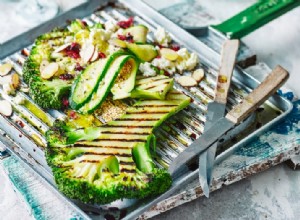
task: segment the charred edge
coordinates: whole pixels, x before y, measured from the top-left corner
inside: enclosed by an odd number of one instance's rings
[[[135,169],[131,169],[124,168],[120,169],[120,172],[129,173],[136,173],[136,170]]]
[[[135,164],[135,162],[130,162],[120,161],[119,164],[122,165],[127,165],[134,166]]]
[[[148,87],[144,88],[144,90],[148,90],[151,91],[151,89],[158,87],[162,85],[167,85],[170,83],[168,82],[164,82],[166,83],[162,83],[158,85]],[[163,91],[158,91],[161,92]]]
[[[150,118],[118,118],[120,119],[115,119],[115,121],[157,121],[160,119]]]
[[[108,156],[113,156],[128,157],[132,157],[132,155],[130,154],[122,153],[124,154],[120,153],[101,153],[91,152],[87,152],[83,154],[86,155],[93,155]]]
[[[120,149],[131,149],[131,147],[127,147],[113,146],[105,146],[93,145],[95,146],[91,145],[86,145],[83,143],[79,143],[75,145],[72,147],[77,148],[109,148],[113,149],[111,148]]]
[[[146,142],[146,140],[140,139],[96,139],[93,141],[113,141],[128,142]]]
[[[137,126],[127,125],[115,125],[117,126],[111,125],[103,125],[102,127],[108,128],[112,127],[113,128],[153,128],[153,126],[143,126],[135,125]]]
[[[127,131],[121,132],[123,131],[117,132],[115,132],[105,131],[100,133],[105,134],[126,134],[141,135],[148,135],[152,132],[133,132]]]
[[[142,83],[137,82],[136,86],[137,86],[147,83],[148,84],[159,81],[168,79],[166,78],[160,78],[156,79],[152,79],[146,82],[142,82]],[[137,80],[142,80],[148,78],[146,77],[144,78],[140,78]]]

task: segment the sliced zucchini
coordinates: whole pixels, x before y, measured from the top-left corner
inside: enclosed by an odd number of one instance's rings
[[[132,56],[128,55],[120,55],[122,56],[117,56],[110,64],[108,70],[106,71],[104,76],[100,81],[97,88],[93,93],[90,100],[82,106],[78,111],[84,114],[91,113],[99,107],[107,96],[115,80],[125,64],[129,61],[127,60],[133,59]]]
[[[131,92],[131,96],[132,98],[153,99],[158,99],[162,100],[166,98],[165,97],[167,93],[173,86],[174,81],[173,78],[168,77],[163,75],[158,75],[158,76],[143,78],[136,80],[136,85],[135,89]]]
[[[139,66],[139,63],[136,58],[132,56],[133,57],[129,58],[122,68],[118,74],[118,76],[115,81],[111,91],[113,95],[113,99],[123,99],[131,96],[130,92],[134,89],[135,83],[136,74],[138,70]]]
[[[139,25],[135,26],[128,28],[124,30],[124,35],[130,34],[133,38],[134,42],[145,43],[146,43],[147,39],[148,29],[146,26],[142,25]]]
[[[151,61],[152,60],[158,55],[158,53],[154,46],[149,44],[142,44],[128,43],[127,46],[127,48],[141,60],[147,62]]]
[[[106,72],[109,65],[109,63],[110,59],[108,58],[106,59],[101,59],[98,61],[93,63],[85,69],[77,79],[75,82],[71,92],[70,103],[71,108],[75,109],[79,109],[82,106],[88,101],[92,94],[95,89],[96,91],[99,81],[102,79]]]

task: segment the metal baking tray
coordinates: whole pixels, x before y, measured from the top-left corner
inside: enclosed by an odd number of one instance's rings
[[[11,62],[16,72],[22,75],[22,66],[34,40],[37,36],[56,27],[66,26],[66,21],[70,19],[81,18],[90,25],[96,22],[103,22],[108,19],[122,20],[134,16],[135,22],[147,25],[150,31],[154,30],[157,26],[161,26],[170,32],[173,40],[189,50],[195,52],[199,55],[201,66],[206,71],[206,77],[197,87],[193,87],[188,90],[175,83],[175,88],[191,97],[193,101],[187,108],[168,120],[155,131],[158,141],[155,159],[158,166],[167,168],[174,158],[202,134],[205,122],[206,108],[207,103],[212,101],[216,75],[220,59],[220,55],[154,10],[141,1],[132,0],[108,1],[102,1],[92,0],[73,9],[19,36],[0,46],[0,54],[1,62]],[[7,138],[15,143],[7,146],[9,150],[15,153],[33,167],[33,169],[55,187],[51,171],[44,158],[44,149],[46,142],[42,134],[49,128],[47,124],[40,119],[46,117],[49,121],[65,117],[64,113],[54,110],[45,112],[33,103],[29,96],[23,92],[18,91],[32,107],[40,109],[43,115],[39,116],[33,115],[28,108],[15,104],[12,96],[4,94],[0,86],[1,98],[8,100],[13,104],[14,114],[8,118],[0,115],[0,127],[6,134],[0,136],[0,142],[7,143]],[[275,94],[258,111],[252,124],[233,140],[230,135],[227,141],[220,150],[216,161],[221,161],[238,148],[244,145],[268,129],[288,114],[292,109],[292,104],[287,100]],[[125,219],[132,219],[138,216],[158,202],[167,198],[178,189],[197,177],[198,171],[193,169],[174,180],[172,188],[162,195],[155,198],[149,198],[142,200],[121,200],[105,206],[87,205],[74,201],[81,209],[95,212],[103,216],[109,214],[115,216],[121,216]],[[234,71],[233,80],[227,105],[228,109],[237,103],[254,88],[260,83],[237,66]],[[173,76],[178,78],[178,73]],[[123,216],[126,210],[127,215]],[[149,38],[153,38],[150,33]]]

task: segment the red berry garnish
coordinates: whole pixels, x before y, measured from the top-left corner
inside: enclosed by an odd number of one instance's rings
[[[170,76],[170,73],[168,71],[164,70],[164,75],[166,76]]]
[[[180,50],[180,46],[177,44],[172,44],[170,48],[171,49],[175,51],[176,51]]]
[[[106,56],[103,52],[99,52],[98,55],[99,58],[101,59],[106,58]]]
[[[86,27],[88,26],[87,22],[82,20],[81,19],[81,23]]]
[[[135,18],[131,17],[127,20],[121,21],[120,20],[117,24],[118,26],[124,29],[131,27],[133,25],[134,19]]]
[[[125,34],[127,35],[120,35],[119,33],[118,38],[119,39],[123,41],[126,41],[131,43],[135,42],[133,40],[133,36],[129,33]]]
[[[78,43],[74,42],[69,46],[65,49],[65,51],[66,55],[72,58],[76,59],[80,58],[80,45]]]
[[[122,35],[118,34],[118,39],[125,41],[126,40],[126,36],[124,35]]]
[[[76,63],[75,70],[78,71],[82,71],[84,68],[78,63]]]
[[[65,80],[69,80],[74,79],[74,75],[66,73],[67,74],[63,74],[59,76],[60,79]]]
[[[69,100],[67,98],[63,98],[62,103],[65,108],[67,108],[69,105]]]
[[[69,115],[71,119],[76,119],[77,117],[77,115],[75,111],[70,111]]]

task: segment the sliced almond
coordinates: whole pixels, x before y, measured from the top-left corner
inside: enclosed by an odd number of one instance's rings
[[[204,77],[205,73],[203,69],[198,69],[194,71],[192,75],[193,78],[198,82],[200,82]]]
[[[4,76],[8,74],[11,70],[13,66],[11,65],[13,64],[7,63],[0,65],[0,76]]]
[[[47,60],[43,60],[40,65],[40,72],[42,72],[43,71],[45,67],[49,65],[49,61]]]
[[[178,83],[184,87],[192,87],[197,85],[197,81],[193,78],[190,76],[180,76],[177,80]]]
[[[1,100],[0,103],[0,113],[7,117],[12,115],[13,110],[12,109],[12,105],[10,104],[11,103],[5,100]]]
[[[20,78],[18,74],[17,73],[13,73],[11,76],[11,84],[15,90],[16,89],[20,86]]]
[[[59,67],[60,66],[56,63],[49,63],[49,64],[45,66],[43,70],[41,72],[41,77],[44,79],[49,79],[54,76],[57,71],[58,71]]]
[[[93,62],[98,59],[99,55],[97,50],[94,50],[93,56],[91,57],[90,62]]]
[[[64,50],[72,44],[70,43],[66,43],[68,44],[65,44],[56,48],[54,51],[54,53],[58,53]]]
[[[161,50],[160,48],[160,53],[162,57],[171,61],[175,61],[178,57],[178,56],[177,52],[171,49],[167,48],[162,48]]]
[[[95,49],[94,45],[90,43],[86,43],[88,44],[85,44],[82,48],[80,52],[80,55],[84,63],[88,63],[92,57],[94,53]]]

